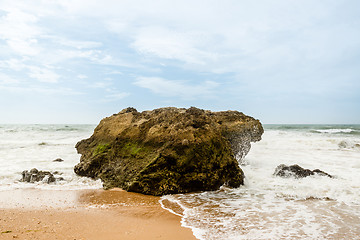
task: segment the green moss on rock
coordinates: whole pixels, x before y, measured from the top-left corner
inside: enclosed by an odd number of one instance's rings
[[[93,156],[95,156],[103,153],[107,151],[110,147],[110,145],[108,144],[98,144],[94,150],[93,152]]]

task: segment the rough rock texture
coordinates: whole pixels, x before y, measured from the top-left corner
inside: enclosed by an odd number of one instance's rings
[[[275,170],[274,175],[282,177],[287,177],[285,178],[291,177],[298,178],[302,178],[317,174],[321,176],[326,176],[332,178],[333,178],[333,176],[329,174],[318,169],[312,170],[303,168],[298,165],[294,165],[288,166],[284,164],[280,164]]]
[[[22,179],[19,181],[32,183],[42,181],[46,183],[52,183],[57,181],[64,180],[62,177],[57,178],[53,175],[59,173],[57,172],[52,173],[48,171],[39,171],[38,169],[34,168],[30,170],[31,171],[26,170],[22,172]]]
[[[168,108],[157,109],[150,111],[139,112],[133,108],[128,108],[101,121],[90,138],[78,142],[76,146],[78,153],[82,154],[80,163],[75,166],[74,171],[79,175],[103,180],[104,188],[119,187],[128,191],[140,192],[145,194],[158,195],[208,190],[215,190],[224,184],[230,187],[237,187],[243,184],[244,175],[236,159],[241,160],[249,150],[250,142],[259,141],[263,132],[262,124],[253,118],[236,111],[212,112],[192,107],[188,109]]]

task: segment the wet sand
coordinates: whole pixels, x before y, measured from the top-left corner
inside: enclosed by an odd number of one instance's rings
[[[91,240],[114,239],[130,240],[141,239],[172,239],[176,240],[187,239],[195,239],[190,229],[181,227],[180,217],[172,214],[161,208],[158,197],[149,196],[133,193],[129,193],[118,189],[109,191],[97,190],[58,191],[48,190],[26,189],[24,190],[4,191],[0,192],[0,239],[70,239],[74,240],[87,239]]]

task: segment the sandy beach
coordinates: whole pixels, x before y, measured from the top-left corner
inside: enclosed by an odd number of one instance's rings
[[[82,239],[120,239],[124,240],[147,239],[172,239],[176,240],[187,239],[196,239],[190,229],[181,227],[180,217],[172,214],[161,208],[158,197],[149,196],[133,193],[129,193],[118,189],[109,191],[97,190],[57,191],[51,190],[23,189],[22,190],[4,191],[0,192],[0,239]]]

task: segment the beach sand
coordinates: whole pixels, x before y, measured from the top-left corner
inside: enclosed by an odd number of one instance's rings
[[[112,190],[85,190],[61,191],[30,189],[21,190],[5,191],[0,192],[0,239],[69,239],[73,240],[88,239],[105,240],[118,239],[125,240],[144,239],[148,240],[157,239],[171,239],[175,240],[190,239],[196,239],[190,229],[181,227],[180,217],[172,214],[161,208],[158,197],[149,196],[133,193],[129,193],[118,189]]]

